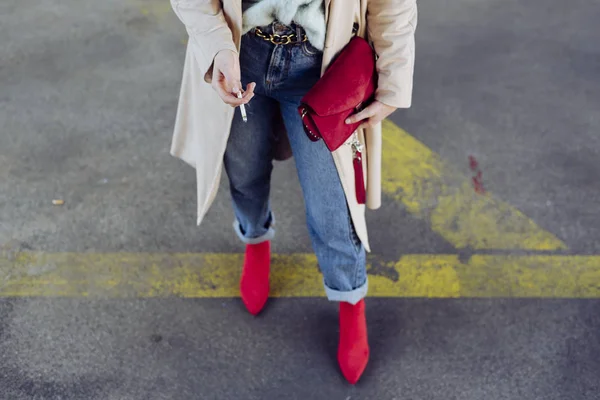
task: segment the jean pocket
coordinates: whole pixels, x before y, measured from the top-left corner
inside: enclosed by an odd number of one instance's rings
[[[314,56],[319,55],[323,52],[322,51],[314,47],[309,41],[304,41],[301,46],[304,54],[308,55],[309,56]]]

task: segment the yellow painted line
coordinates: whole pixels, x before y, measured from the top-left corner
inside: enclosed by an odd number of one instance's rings
[[[158,0],[145,0],[141,1],[139,0],[135,0],[138,4],[139,9],[142,14],[146,16],[152,16],[156,18],[162,18],[166,16],[174,16],[171,6],[170,1]]]
[[[430,221],[432,229],[457,248],[553,250],[565,249],[566,245],[552,234],[544,230],[518,210],[490,194],[482,195],[475,193],[470,177],[461,174],[442,161],[438,155],[390,121],[385,121],[383,128],[383,159],[382,163],[383,175],[382,190],[391,198],[404,204],[409,212]]]
[[[238,282],[243,254],[175,254],[115,253],[110,254],[88,253],[19,253],[10,258],[0,259],[0,297],[23,297],[27,296],[60,297],[141,298],[153,297],[217,298],[238,296]],[[370,259],[370,297],[473,298],[513,297],[558,298],[600,298],[600,256],[519,256],[475,255],[466,263],[462,263],[456,255],[406,255],[396,262],[382,262],[374,258]],[[272,271],[272,297],[320,297],[324,295],[315,257],[307,254],[274,255]]]

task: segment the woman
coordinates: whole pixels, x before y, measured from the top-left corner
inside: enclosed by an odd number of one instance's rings
[[[270,178],[273,158],[281,158],[282,143],[291,145],[305,202],[309,234],[323,274],[325,291],[329,300],[340,302],[339,315],[340,330],[338,361],[343,374],[350,383],[356,383],[365,369],[369,355],[364,298],[367,292],[366,256],[369,246],[364,215],[366,206],[356,203],[351,146],[342,146],[331,154],[322,141],[312,143],[306,136],[297,109],[301,98],[315,83],[334,57],[339,53],[355,34],[365,37],[372,43],[377,54],[378,87],[375,101],[361,112],[350,117],[348,123],[363,121],[358,136],[368,151],[363,161],[367,179],[367,207],[378,208],[380,200],[381,121],[398,108],[410,108],[414,59],[414,35],[417,19],[417,0],[172,0],[172,7],[187,29],[189,37],[172,148],[172,153],[197,169],[198,223],[202,220],[216,193],[223,164],[229,179],[235,214],[234,229],[246,248],[240,287],[242,300],[251,314],[258,314],[267,300],[269,292],[270,242],[274,235],[274,218],[269,205]],[[242,105],[247,113],[247,123],[242,116]]]

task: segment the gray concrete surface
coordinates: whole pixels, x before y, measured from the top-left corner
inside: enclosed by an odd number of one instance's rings
[[[291,399],[479,400],[483,399],[590,400],[599,398],[600,342],[599,301],[483,300],[369,300],[370,337],[372,360],[362,381],[355,387],[346,384],[338,373],[335,358],[337,313],[335,307],[320,299],[300,300],[276,300],[269,305],[267,314],[257,319],[246,314],[237,300],[153,300],[146,301],[16,300],[0,303],[0,316],[12,322],[0,335],[0,369],[3,399],[17,400],[44,399],[120,400],[125,399],[245,399],[250,400]]]
[[[144,301],[0,299],[0,399],[393,399],[575,399],[600,399],[600,305],[599,301],[484,300],[371,300],[368,305],[374,358],[364,380],[355,389],[343,384],[335,365],[335,308],[323,300],[276,300],[257,321],[244,314],[237,300],[152,300]],[[193,171],[167,155],[181,76],[184,31],[164,1],[3,0],[0,9],[0,244],[40,251],[136,251],[236,252],[242,249],[229,229],[231,216],[225,185],[201,229],[195,227],[195,195]],[[467,169],[467,156],[473,154],[480,160],[486,187],[565,241],[574,254],[599,254],[600,143],[600,7],[589,1],[532,0],[444,1],[420,0],[414,108],[397,113],[393,120],[458,168]],[[382,210],[370,215],[374,252],[395,257],[404,253],[449,253],[453,248],[400,206],[387,200]],[[276,252],[310,252],[298,185],[291,162],[276,168],[273,195],[280,235],[274,245]],[[61,208],[50,206],[55,197],[67,201]]]
[[[454,164],[466,168],[468,154],[474,154],[481,161],[485,184],[492,191],[565,241],[574,253],[599,254],[600,216],[598,209],[600,190],[597,178],[600,174],[600,32],[597,23],[600,17],[600,6],[584,0],[523,2],[510,0],[474,2],[470,1],[446,2],[420,1],[422,15],[419,40],[414,108],[401,118],[402,126]]]

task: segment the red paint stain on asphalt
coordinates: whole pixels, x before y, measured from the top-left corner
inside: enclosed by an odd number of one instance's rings
[[[469,168],[476,174],[472,178],[474,189],[476,193],[481,195],[485,194],[485,189],[483,183],[483,177],[481,169],[479,168],[479,164],[474,156],[470,155],[468,158],[469,162]]]
[[[475,157],[471,155],[468,157],[469,161],[469,165],[471,170],[474,171],[478,168],[478,163]]]

